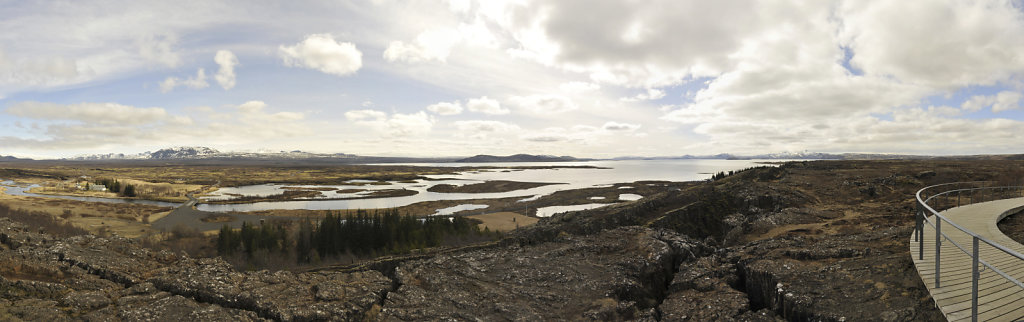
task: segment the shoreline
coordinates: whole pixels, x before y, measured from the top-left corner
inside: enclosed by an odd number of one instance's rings
[[[399,189],[387,189],[385,190],[378,190],[368,195],[360,197],[328,198],[282,198],[289,195],[286,193],[268,196],[256,196],[251,199],[239,200],[235,199],[223,200],[215,200],[211,201],[201,200],[200,203],[214,205],[240,204],[244,204],[268,202],[310,201],[328,201],[372,199],[385,198],[402,197],[415,195],[419,193],[415,190]],[[310,190],[289,190],[289,191],[319,192]]]
[[[153,198],[131,197],[117,196],[116,194],[112,196],[105,194],[102,195],[98,194],[63,193],[54,191],[36,190],[41,187],[37,187],[24,191],[28,193],[40,195],[59,196],[75,197],[96,198],[123,200],[129,200],[152,201],[174,203],[183,203],[188,201],[187,197],[178,199],[176,198]]]

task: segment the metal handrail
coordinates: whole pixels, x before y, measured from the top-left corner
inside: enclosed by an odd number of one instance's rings
[[[970,202],[974,204],[974,191],[982,191],[982,199],[984,199],[984,191],[996,189],[1007,190],[1017,190],[1018,194],[1024,190],[1024,186],[985,186],[992,181],[975,181],[973,182],[963,182],[947,183],[929,186],[921,189],[915,194],[917,205],[916,218],[914,234],[914,240],[919,243],[919,259],[923,261],[924,251],[924,224],[926,223],[935,228],[935,287],[940,288],[941,264],[940,258],[942,241],[946,240],[952,243],[958,249],[972,258],[972,321],[977,321],[978,315],[978,285],[980,277],[979,266],[987,268],[1009,281],[1024,289],[1024,284],[1006,273],[980,258],[979,243],[983,242],[1024,262],[1024,255],[977,234],[949,220],[927,203],[936,197],[948,195],[953,193],[957,193],[957,207],[961,206],[960,194],[964,192],[970,192]],[[940,231],[943,221],[964,233],[972,237],[972,251],[968,251],[962,246],[957,243],[948,235]],[[957,185],[957,189],[948,190],[937,193],[922,199],[922,194],[925,190],[948,185]],[[963,185],[976,185],[981,183],[982,187],[964,188],[958,188]],[[937,218],[934,223],[926,216],[926,212],[932,213],[932,219]]]

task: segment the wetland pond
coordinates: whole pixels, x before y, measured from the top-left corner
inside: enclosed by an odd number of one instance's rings
[[[304,200],[270,201],[224,204],[199,203],[195,208],[201,211],[230,213],[269,210],[333,210],[387,208],[399,207],[425,201],[485,199],[515,197],[525,205],[542,197],[559,191],[585,188],[608,187],[618,183],[633,183],[639,181],[696,181],[708,179],[713,173],[763,166],[765,161],[783,161],[779,160],[631,160],[625,161],[494,163],[413,163],[400,165],[437,167],[486,167],[490,168],[447,175],[428,175],[421,180],[380,182],[363,180],[352,180],[340,185],[265,184],[222,188],[200,198],[205,201],[222,201],[240,197],[270,196],[298,190],[319,192]],[[505,192],[467,193],[428,192],[429,187],[441,184],[460,186],[498,180],[524,182],[552,183],[542,186]],[[177,208],[182,204],[148,200],[34,194],[26,191],[38,185],[20,185],[11,181],[3,181],[7,194],[14,195],[96,202],[142,204]],[[560,212],[597,208],[611,203],[596,203],[580,205],[543,207],[538,209],[537,217],[545,217]],[[484,209],[484,205],[465,204],[437,210],[434,215],[448,214],[463,210]],[[623,193],[618,198],[621,202],[642,199],[642,195]],[[392,192],[401,190],[416,191],[392,196],[374,197],[373,193]],[[516,167],[553,167],[534,169],[522,169]]]
[[[521,202],[529,202],[558,191],[608,186],[618,183],[630,183],[638,181],[696,181],[708,179],[713,173],[737,170],[764,165],[764,160],[632,160],[626,161],[548,162],[516,163],[413,163],[400,165],[439,167],[493,167],[449,175],[426,175],[426,179],[398,182],[369,182],[365,180],[353,180],[341,185],[304,185],[268,184],[222,188],[202,198],[206,200],[225,200],[240,196],[248,197],[281,194],[287,190],[304,189],[316,190],[320,192],[319,196],[302,200],[275,201],[229,204],[213,204],[205,203],[197,205],[198,210],[216,212],[243,212],[282,209],[302,209],[317,210],[385,208],[400,207],[423,201],[484,199],[522,197]],[[555,184],[506,192],[470,193],[448,193],[427,191],[431,186],[442,184],[460,186],[498,180],[551,183]],[[329,200],[340,198],[361,198],[380,190],[413,190],[416,194],[393,197],[339,200]],[[568,166],[590,166],[586,168],[517,169],[514,167],[564,167]],[[620,200],[636,200],[643,197],[635,194],[621,194]]]

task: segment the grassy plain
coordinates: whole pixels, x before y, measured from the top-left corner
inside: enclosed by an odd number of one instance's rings
[[[17,179],[23,182],[35,182],[49,180],[64,180],[85,176],[96,178],[127,178],[155,183],[169,183],[201,185],[237,186],[268,183],[313,184],[338,184],[350,180],[396,181],[417,179],[424,175],[454,174],[471,168],[439,167],[420,167],[396,165],[357,165],[323,164],[295,161],[266,162],[186,160],[172,162],[150,161],[111,161],[105,162],[83,161],[57,161],[7,162],[0,165],[0,179]]]
[[[88,180],[84,179],[64,181],[44,180],[35,182],[43,186],[31,189],[29,192],[38,194],[59,195],[128,199],[143,199],[172,202],[184,202],[188,200],[187,194],[191,192],[198,194],[212,190],[214,187],[191,184],[156,182],[151,182],[121,177],[117,179],[122,185],[132,185],[136,187],[137,197],[132,198],[119,196],[117,193],[109,191],[96,191],[84,189]]]
[[[492,231],[501,231],[505,232],[514,230],[523,227],[535,224],[539,219],[535,217],[529,217],[513,212],[499,212],[495,213],[468,216],[468,218],[480,220],[483,223],[479,224],[481,229],[485,228],[485,227]]]
[[[0,202],[14,209],[22,209],[45,213],[67,221],[76,226],[97,234],[108,233],[116,233],[121,236],[132,238],[141,236],[153,232],[148,223],[157,220],[170,213],[171,208],[146,205],[85,202],[63,199],[14,196],[3,193],[5,187],[0,187]]]

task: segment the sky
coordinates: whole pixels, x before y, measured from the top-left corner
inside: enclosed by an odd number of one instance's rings
[[[292,151],[392,156],[454,156],[526,153],[592,157],[823,152],[907,153],[940,155],[1024,153],[1024,13],[1021,1],[731,1],[456,0],[446,1],[12,1],[0,0],[0,155],[53,158],[99,153],[135,153],[176,146],[206,146],[225,151]]]

